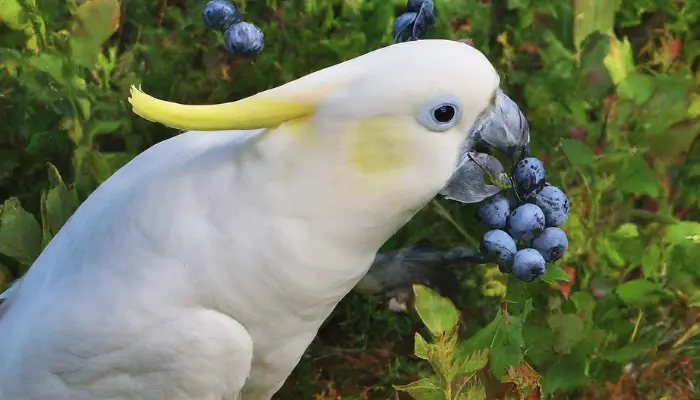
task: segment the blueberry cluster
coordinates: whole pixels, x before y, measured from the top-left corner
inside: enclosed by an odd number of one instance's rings
[[[544,165],[538,158],[528,157],[519,161],[513,168],[511,175],[513,187],[504,192],[495,195],[482,202],[477,209],[477,216],[488,231],[482,237],[481,250],[489,259],[497,263],[503,273],[512,273],[519,279],[526,282],[531,281],[544,274],[547,262],[552,263],[562,258],[568,247],[568,239],[566,234],[560,227],[567,221],[570,205],[566,194],[558,188],[547,184]]]
[[[228,52],[237,55],[247,57],[251,57],[255,56],[261,52],[264,46],[264,36],[261,30],[254,24],[243,21],[241,14],[237,6],[226,0],[211,0],[206,5],[203,12],[203,18],[209,28],[220,30],[224,32],[224,44]]]
[[[428,27],[432,26],[435,22],[434,11],[434,0],[408,0],[407,5],[403,13],[395,20],[392,31],[392,35],[396,43],[419,40],[424,37],[427,31]]]

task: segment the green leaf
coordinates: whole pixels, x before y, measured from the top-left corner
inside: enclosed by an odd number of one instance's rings
[[[653,91],[653,84],[652,77],[636,72],[632,72],[617,86],[617,91],[621,98],[632,100],[637,104],[643,104],[649,99]]]
[[[476,351],[491,348],[496,334],[500,326],[503,322],[502,314],[500,310],[499,310],[495,318],[489,324],[482,328],[469,338],[458,345],[458,351],[459,357],[466,357]]]
[[[490,356],[491,370],[494,376],[499,379],[505,375],[509,367],[519,364],[523,360],[523,355],[521,350],[524,346],[523,331],[522,321],[520,317],[511,315],[500,324],[492,345],[490,349]]]
[[[561,268],[555,265],[551,265],[541,277],[542,280],[550,284],[553,284],[560,281],[570,281],[571,277]]]
[[[17,0],[0,0],[0,21],[12,29],[22,31],[31,27],[29,17],[26,12]],[[32,4],[35,2],[33,0],[28,2]]]
[[[543,376],[542,383],[542,388],[543,394],[548,395],[553,393],[558,390],[569,390],[579,388],[585,385],[589,379],[586,373],[586,369],[587,361],[583,355],[575,353],[568,356],[562,357],[558,359],[551,364]]]
[[[450,300],[441,296],[436,292],[424,286],[415,284],[413,286],[415,297],[415,308],[422,321],[433,335],[438,336],[454,329],[458,321],[458,312]]]
[[[18,199],[13,197],[6,200],[0,209],[0,252],[16,260],[20,263],[26,266],[31,265],[41,252],[42,240],[42,235],[40,226],[35,219],[33,215],[25,211],[22,207]]]
[[[662,251],[657,244],[653,244],[645,250],[642,255],[641,265],[644,277],[648,278],[652,278],[656,276],[659,269],[658,267],[662,264]]]
[[[592,323],[593,319],[593,312],[596,306],[596,302],[592,295],[586,292],[576,292],[570,297],[583,321],[587,323]]]
[[[405,385],[394,385],[394,390],[407,392],[412,397],[417,400],[444,400],[443,390],[429,378],[423,378],[419,380]]]
[[[620,193],[627,194],[648,195],[654,197],[659,196],[660,188],[653,172],[641,155],[636,154],[630,160],[622,169],[619,173],[616,179],[618,189]]]
[[[68,188],[64,185],[59,185],[50,189],[49,189],[42,205],[45,207],[48,226],[49,231],[52,237],[56,235],[60,229],[70,217],[77,208],[73,202],[73,199]]]
[[[588,145],[582,142],[568,139],[561,139],[560,145],[570,163],[575,166],[586,165],[590,164],[595,161],[595,157]]]
[[[120,5],[118,0],[92,0],[83,3],[78,9],[76,14],[75,25],[71,33],[71,48],[74,61],[86,67],[92,67],[96,61],[102,45],[119,28],[120,12]]]
[[[580,46],[584,39],[594,32],[599,32],[607,35],[612,34],[615,23],[615,14],[620,6],[621,0],[577,0],[573,3],[575,8],[574,15],[574,37],[576,47]]]
[[[416,332],[414,336],[414,355],[424,360],[429,360],[429,348],[430,344],[426,342],[424,338],[417,332]]]
[[[670,245],[696,244],[700,243],[700,223],[689,221],[681,221],[666,227],[665,236],[665,241]]]
[[[455,372],[462,373],[472,373],[480,370],[484,368],[488,362],[489,358],[489,353],[488,349],[483,349],[473,353],[468,356],[463,360],[459,362],[457,371]]]
[[[549,326],[554,332],[554,343],[552,343],[553,349],[556,352],[562,354],[566,354],[570,353],[572,348],[583,338],[583,322],[580,317],[574,314],[553,314],[548,317],[547,322]]]
[[[485,387],[481,385],[471,385],[464,391],[459,394],[458,400],[487,400],[486,394]]]
[[[639,279],[626,282],[617,287],[616,292],[622,301],[634,307],[640,308],[649,305],[657,303],[665,293],[660,285],[644,279]]]
[[[622,82],[632,73],[636,70],[631,44],[627,38],[625,38],[621,41],[613,34],[611,38],[609,53],[605,58],[604,63],[609,72],[614,84],[618,85]]]

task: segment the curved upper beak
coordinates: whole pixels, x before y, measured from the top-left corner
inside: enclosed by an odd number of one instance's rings
[[[492,148],[506,155],[513,164],[530,154],[530,135],[528,123],[518,106],[506,95],[499,89],[497,93],[496,104],[492,111],[481,117],[473,126],[462,147],[457,169],[448,183],[439,193],[447,198],[464,203],[474,203],[479,202],[501,191],[503,187],[510,186],[510,181],[508,175],[511,165],[506,170],[497,159],[491,155],[474,151],[481,147]]]

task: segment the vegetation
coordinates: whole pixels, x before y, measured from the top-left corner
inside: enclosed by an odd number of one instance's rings
[[[573,208],[565,229],[570,239],[567,255],[540,280],[526,284],[502,275],[495,265],[470,266],[456,306],[422,287],[416,286],[418,314],[393,314],[383,305],[353,293],[340,304],[277,399],[476,399],[482,398],[631,399],[688,399],[700,397],[700,268],[700,148],[694,145],[700,131],[700,59],[700,2],[676,0],[598,0],[582,1],[486,0],[436,0],[437,27],[430,36],[469,40],[491,58],[502,73],[504,89],[520,104],[532,128],[533,155],[547,162],[548,180],[568,193]],[[230,56],[223,47],[222,34],[205,27],[201,16],[205,0],[0,0],[0,200],[0,288],[21,275],[79,204],[100,183],[137,153],[177,132],[133,116],[126,102],[129,84],[141,84],[151,95],[182,103],[213,103],[238,99],[390,43],[391,24],[406,2],[385,0],[278,0],[238,1],[247,19],[265,32],[265,50],[254,60]],[[473,216],[475,209],[436,200],[385,245],[389,248],[407,245],[425,236],[442,246],[473,245],[482,232]],[[466,331],[459,338],[454,327],[459,318]]]

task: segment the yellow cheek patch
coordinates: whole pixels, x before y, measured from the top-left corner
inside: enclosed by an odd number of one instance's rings
[[[410,127],[409,123],[400,119],[388,117],[377,117],[359,121],[351,126],[348,131],[349,149],[349,159],[354,167],[367,174],[377,174],[390,172],[402,168],[408,164],[412,156],[410,142]]]

